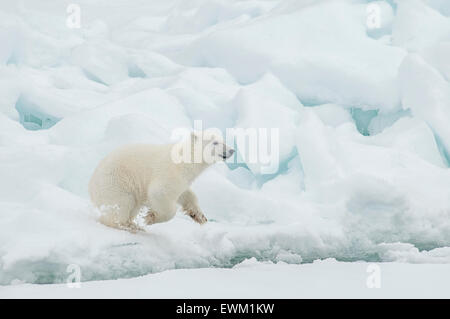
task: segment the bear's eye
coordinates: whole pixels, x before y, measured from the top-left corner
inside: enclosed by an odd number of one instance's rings
[[[218,143],[219,142],[215,141],[214,140],[213,145],[218,145]]]

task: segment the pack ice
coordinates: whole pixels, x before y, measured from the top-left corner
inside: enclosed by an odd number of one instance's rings
[[[66,282],[68,265],[79,265],[83,281],[135,277],[168,269],[218,267],[231,267],[247,259],[298,264],[331,257],[341,261],[398,261],[416,263],[450,263],[450,2],[442,0],[330,1],[140,0],[78,1],[81,16],[79,28],[67,22],[71,17],[65,1],[2,1],[0,5],[0,205],[0,284]],[[204,127],[231,128],[279,128],[279,169],[274,173],[264,175],[255,163],[222,164],[209,169],[192,186],[209,221],[202,227],[180,214],[170,222],[147,227],[147,232],[134,234],[105,227],[97,222],[87,194],[88,180],[99,160],[114,148],[130,142],[168,143],[173,129],[193,126],[195,120],[202,120]],[[379,26],[368,23],[368,4],[378,6]]]

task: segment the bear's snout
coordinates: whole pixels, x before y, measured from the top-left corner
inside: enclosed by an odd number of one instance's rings
[[[234,149],[230,149],[228,150],[223,153],[223,157],[226,158],[227,158],[231,157],[234,153],[235,152]]]

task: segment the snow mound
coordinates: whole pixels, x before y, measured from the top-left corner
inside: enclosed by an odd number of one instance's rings
[[[449,263],[450,231],[450,83],[449,54],[450,6],[443,0],[374,1],[352,0],[328,1],[242,1],[114,0],[78,1],[82,15],[80,28],[67,28],[65,3],[26,1],[0,3],[0,264],[0,284],[66,282],[68,265],[75,264],[82,268],[82,281],[129,278],[171,269],[212,267],[246,269],[262,262],[310,263],[317,259],[334,258],[341,261],[399,261],[415,263]],[[99,225],[87,194],[87,182],[100,159],[120,145],[137,142],[168,143],[175,128],[193,128],[200,119],[204,128],[217,127],[224,133],[229,129],[276,129],[274,170],[265,170],[267,162],[249,160],[236,135],[230,136],[238,155],[234,162],[220,163],[208,170],[192,186],[209,221],[201,227],[180,213],[170,222],[147,227],[145,232],[133,234]],[[382,18],[379,27],[371,28],[366,19],[376,5]]]

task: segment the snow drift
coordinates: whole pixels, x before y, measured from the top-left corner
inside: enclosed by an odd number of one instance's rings
[[[450,87],[449,78],[450,8],[445,1],[376,1],[350,0],[328,1],[205,1],[80,1],[81,28],[67,28],[67,1],[34,1],[2,3],[0,7],[0,148],[0,284],[64,282],[68,264],[80,265],[83,281],[132,277],[175,268],[231,267],[248,258],[295,264],[331,257],[341,261],[390,261],[450,263],[450,129]],[[202,120],[205,127],[280,128],[279,169],[273,174],[262,174],[258,166],[250,163],[216,165],[192,185],[210,222],[201,227],[180,214],[168,223],[148,227],[146,233],[133,234],[108,228],[98,223],[87,196],[87,180],[100,159],[115,147],[130,142],[168,143],[173,129],[193,126],[195,120]],[[367,4],[380,5],[381,26],[377,31],[367,26]]]

